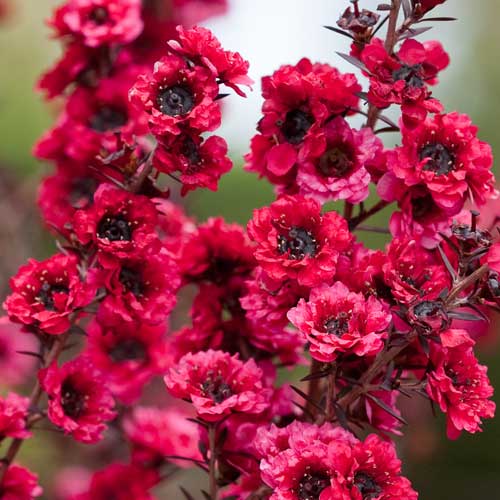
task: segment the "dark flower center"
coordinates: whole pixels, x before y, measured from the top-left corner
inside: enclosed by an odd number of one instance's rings
[[[106,8],[100,6],[98,7],[97,7],[91,11],[88,17],[90,21],[94,22],[95,24],[100,25],[104,24],[108,21],[109,17],[109,14]]]
[[[354,477],[354,486],[358,489],[362,496],[363,500],[369,500],[373,499],[377,497],[382,493],[382,489],[374,480],[371,476],[364,472],[357,472]]]
[[[160,89],[156,98],[156,102],[159,110],[164,114],[170,116],[175,116],[184,115],[190,112],[193,108],[195,104],[194,97],[191,91],[188,87],[177,85]]]
[[[304,138],[307,132],[314,122],[313,117],[305,112],[300,110],[292,110],[287,113],[284,121],[281,126],[281,130],[288,143],[295,144],[299,144]]]
[[[422,221],[428,215],[432,213],[436,207],[431,194],[427,193],[425,194],[411,199],[412,215],[413,219],[417,221]]]
[[[51,284],[47,282],[44,282],[41,287],[38,293],[37,297],[44,306],[46,310],[53,311],[55,310],[54,296],[52,295],[55,293],[61,293],[68,294],[69,290],[66,286],[58,284]]]
[[[419,156],[420,161],[428,159],[424,167],[424,170],[435,172],[436,175],[443,175],[447,174],[453,170],[455,166],[455,155],[441,143],[426,144],[420,151]]]
[[[68,199],[69,203],[73,208],[80,209],[84,208],[92,203],[94,194],[97,186],[96,180],[89,177],[83,178],[77,178],[73,180],[72,184],[72,188],[69,194]]]
[[[131,292],[135,297],[139,297],[143,295],[144,291],[144,285],[141,274],[139,271],[131,269],[126,267],[122,267],[119,276],[119,280],[127,290]]]
[[[435,316],[439,314],[442,310],[441,304],[439,302],[431,301],[422,301],[414,307],[414,313],[416,317],[421,318],[425,318]]]
[[[400,68],[396,70],[392,73],[392,77],[394,81],[404,80],[409,87],[420,88],[424,86],[424,81],[422,75],[422,66],[418,64],[410,66],[410,65],[403,64]]]
[[[87,396],[76,389],[71,381],[72,380],[65,380],[61,387],[61,405],[65,414],[72,419],[77,419],[85,413]]]
[[[340,312],[337,317],[332,317],[326,320],[323,325],[325,330],[328,334],[332,334],[338,337],[340,337],[348,331],[349,327],[349,323],[350,315],[345,312]]]
[[[187,137],[184,141],[181,150],[181,154],[187,158],[190,164],[195,165],[199,163],[201,159],[198,146],[191,138]]]
[[[287,236],[281,235],[278,236],[278,253],[283,254],[288,252],[288,258],[292,260],[302,260],[306,255],[313,256],[316,254],[317,248],[317,242],[311,232],[299,227],[291,227]]]
[[[306,473],[302,478],[299,483],[297,491],[297,495],[300,500],[318,500],[320,495],[322,491],[330,485],[330,479],[327,474],[319,472],[314,473]]]
[[[349,173],[352,169],[354,164],[353,157],[353,152],[346,145],[334,147],[325,152],[321,157],[318,164],[317,169],[323,176],[339,178],[343,177]]]
[[[122,215],[112,216],[105,215],[100,221],[97,228],[97,233],[99,238],[107,238],[110,242],[119,241],[131,241],[132,237],[132,230],[129,223]]]
[[[213,377],[209,374],[208,378],[202,384],[201,389],[204,395],[210,398],[214,403],[219,404],[230,397],[233,393],[231,388],[223,378],[219,375]]]
[[[142,361],[146,359],[147,353],[145,346],[139,339],[129,338],[121,341],[111,348],[108,354],[114,363],[119,363],[127,361]]]
[[[101,106],[98,110],[89,120],[89,124],[91,129],[97,132],[103,133],[112,130],[114,130],[123,126],[127,123],[127,114],[120,109],[109,106]]]

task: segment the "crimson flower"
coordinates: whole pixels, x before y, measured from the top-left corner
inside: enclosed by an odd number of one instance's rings
[[[181,134],[181,126],[201,132],[212,131],[220,125],[221,115],[219,105],[213,100],[217,97],[219,87],[212,72],[205,67],[189,65],[184,58],[176,55],[168,55],[157,61],[152,74],[141,75],[130,91],[131,102],[139,109],[148,113],[150,128],[155,135],[170,134]]]
[[[170,173],[180,172],[179,178],[182,183],[181,195],[185,195],[190,191],[200,187],[208,188],[213,191],[217,191],[219,178],[232,168],[232,162],[227,155],[227,145],[225,140],[218,136],[211,136],[204,140],[201,136],[192,134],[185,134],[178,136],[171,137],[164,141],[160,141],[160,145],[156,148],[153,163],[160,172]]]
[[[262,78],[262,91],[264,99],[263,116],[258,125],[259,133],[251,140],[251,152],[245,157],[247,170],[254,172],[266,177],[280,188],[293,187],[296,175],[295,165],[303,149],[322,132],[322,128],[332,117],[348,112],[350,108],[356,107],[358,100],[355,94],[361,90],[353,74],[341,74],[337,69],[325,64],[313,64],[307,59],[303,59],[293,66],[289,65],[283,66],[272,75]]]
[[[30,400],[15,393],[8,393],[5,398],[0,397],[0,441],[5,438],[8,437],[20,439],[24,439],[31,436],[31,434],[26,427],[26,419],[28,415]]]
[[[47,393],[49,402],[48,411],[48,418],[66,433],[72,435],[75,440],[87,443],[94,443],[99,441],[106,426],[104,422],[111,420],[117,415],[113,410],[114,400],[104,380],[99,375],[88,359],[80,356],[59,367],[55,363],[39,371],[39,379],[42,389]]]
[[[12,292],[5,301],[4,306],[12,321],[35,326],[47,333],[56,335],[64,333],[70,326],[70,320],[69,316],[90,303],[95,295],[95,287],[81,280],[78,268],[78,258],[73,255],[57,254],[42,262],[31,259],[19,269],[18,274],[11,279],[10,283]]]
[[[117,323],[112,327],[105,327],[94,321],[88,328],[88,343],[85,353],[95,368],[106,381],[107,386],[114,396],[126,403],[130,404],[139,398],[144,385],[156,375],[163,374],[173,359],[169,354],[169,347],[165,337],[166,329],[164,325],[158,325],[154,326],[140,323],[130,322]]]
[[[231,413],[236,412],[255,414],[261,413],[268,406],[271,393],[270,389],[263,388],[263,372],[252,359],[246,362],[239,360],[238,355],[232,356],[221,351],[208,350],[193,354],[187,353],[176,365],[171,368],[165,377],[165,382],[170,393],[176,397],[190,400],[196,409],[199,416],[208,421],[216,421]]]
[[[430,398],[438,404],[441,409],[447,416],[447,434],[450,439],[457,439],[463,430],[471,433],[481,432],[481,419],[493,418],[495,413],[495,403],[489,399],[493,394],[493,389],[487,375],[487,367],[479,364],[472,349],[473,342],[466,332],[461,333],[452,331],[447,335],[441,335],[442,347],[436,346],[431,352],[432,370],[428,375],[427,392]]]
[[[70,35],[90,47],[96,47],[107,44],[123,44],[133,41],[140,33],[143,27],[141,17],[141,0],[68,0],[54,12],[54,17],[48,22],[55,30],[58,37]]]
[[[167,251],[163,249],[159,252],[152,254],[145,253],[132,258],[110,261],[108,267],[92,270],[89,279],[94,285],[106,288],[107,294],[101,303],[97,315],[99,322],[108,325],[118,325],[124,321],[131,321],[138,320],[145,323],[154,324],[164,322],[176,304],[176,293],[180,285],[180,279],[175,261]]]
[[[462,209],[469,198],[478,206],[484,205],[486,201],[496,195],[494,177],[491,170],[493,161],[491,146],[477,138],[477,128],[467,115],[454,112],[429,118],[418,127],[412,130],[403,129],[403,144],[387,154],[388,165],[387,182],[392,186],[398,182],[403,185],[402,189],[422,184],[434,203],[449,216],[457,215]]]
[[[0,482],[0,491],[2,495],[2,500],[32,500],[42,495],[43,491],[41,487],[38,484],[38,476],[25,468],[15,464],[8,466]]]
[[[324,285],[312,289],[308,301],[301,299],[296,307],[291,309],[288,314],[288,318],[301,332],[310,343],[310,351],[313,358],[323,362],[333,362],[341,353],[354,354],[361,356],[369,356],[377,354],[383,347],[383,342],[387,335],[387,329],[391,321],[391,315],[387,308],[372,295],[366,300],[362,294],[351,292],[342,282],[337,282],[330,286]]]
[[[396,55],[392,56],[388,54],[381,39],[373,38],[369,44],[365,46],[359,56],[361,62],[365,65],[370,81],[368,96],[369,102],[379,108],[385,108],[392,104],[401,105],[402,119],[405,126],[412,128],[424,120],[428,112],[434,113],[442,111],[442,105],[437,100],[432,98],[428,85],[437,83],[437,74],[449,65],[449,57],[438,41],[428,41],[423,44],[413,39],[408,39],[404,41]]]
[[[157,221],[157,214],[154,204],[145,196],[133,194],[117,188],[109,184],[101,184],[95,193],[93,205],[85,210],[80,210],[75,213],[73,220],[73,229],[80,243],[85,245],[93,242],[102,251],[110,256],[103,255],[103,261],[109,262],[113,256],[122,259],[136,256],[140,254],[153,244],[158,244],[158,239],[154,231]]]
[[[270,277],[276,280],[295,279],[300,285],[313,286],[331,280],[335,274],[337,261],[341,252],[345,252],[350,248],[352,236],[348,229],[347,222],[337,213],[333,211],[322,215],[320,205],[315,201],[299,196],[284,196],[267,207],[255,210],[253,218],[248,225],[249,237],[256,242],[255,257],[259,264]]]

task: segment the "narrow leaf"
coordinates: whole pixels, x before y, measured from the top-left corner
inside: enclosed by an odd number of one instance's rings
[[[323,27],[334,32],[349,38],[353,40],[355,38],[348,33],[338,28],[331,26],[324,25]]]
[[[413,10],[409,0],[402,0],[402,5],[405,18],[405,19],[409,19],[411,17],[412,13]]]
[[[440,254],[442,260],[452,279],[455,280],[457,276],[457,275],[447,256],[440,245],[438,245],[437,248]]]
[[[358,59],[348,54],[345,54],[340,52],[336,52],[337,54],[338,55],[351,64],[365,72],[369,72],[365,65]]]
[[[419,28],[413,29],[411,28],[406,31],[403,35],[399,37],[399,40],[402,40],[416,37],[432,29],[432,27],[421,27],[423,28]]]
[[[426,22],[445,21],[443,22],[452,21],[456,21],[457,19],[458,18],[450,17],[431,17],[429,18],[424,18],[414,22],[417,23]]]
[[[387,11],[391,10],[391,5],[389,4],[379,4],[377,7],[377,11]]]
[[[182,486],[179,486],[180,489],[186,499],[187,500],[195,500],[193,496]]]
[[[381,408],[393,417],[403,424],[406,425],[408,424],[406,420],[400,415],[397,414],[394,410],[394,409],[389,406],[378,398],[374,396],[367,392],[366,396]]]
[[[305,400],[321,412],[324,413],[324,409],[313,400],[306,394],[295,386],[291,386],[291,388]]]

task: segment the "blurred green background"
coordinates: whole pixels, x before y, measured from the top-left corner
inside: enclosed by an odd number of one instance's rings
[[[35,193],[39,178],[51,169],[35,161],[30,154],[33,143],[51,123],[57,110],[57,103],[48,105],[33,90],[36,78],[59,54],[59,45],[50,39],[42,20],[47,18],[53,6],[61,2],[53,0],[33,0],[21,2],[12,0],[14,11],[9,19],[0,26],[0,173],[0,291],[2,298],[7,289],[7,279],[28,256],[42,257],[53,249],[51,239],[41,228],[35,205]],[[500,4],[499,0],[451,0],[439,10],[439,15],[459,16],[459,22],[438,24],[431,33],[431,37],[442,39],[453,63],[434,93],[444,104],[447,110],[458,110],[469,114],[480,127],[480,138],[491,143],[495,152],[500,154],[500,136],[498,132],[498,118],[500,114],[500,66],[497,61],[500,50],[500,31],[498,27]],[[406,472],[420,493],[420,498],[429,500],[482,498],[490,500],[500,499],[500,418],[486,423],[482,434],[462,437],[456,442],[447,441],[444,435],[444,422],[441,417],[434,421],[430,410],[420,403],[405,409],[411,424],[408,435],[399,444],[406,463]],[[202,218],[212,215],[224,215],[228,220],[246,223],[253,208],[271,202],[273,195],[270,186],[236,167],[222,182],[218,193],[205,192],[187,197],[188,210]],[[42,435],[25,447],[22,458],[46,478],[63,456],[43,444],[47,437]],[[493,385],[498,388],[496,400],[500,402],[500,347],[494,341],[483,347],[481,358],[489,367]],[[372,248],[383,243],[381,239],[365,239],[366,235],[360,235]],[[232,150],[237,165],[245,150]],[[498,323],[492,326],[492,336],[498,335]],[[378,222],[383,224],[388,214],[383,214]],[[344,9],[347,2],[342,1],[338,10]],[[336,61],[332,50],[331,64]],[[286,61],[276,60],[276,66]],[[264,14],[256,12],[256,17]]]

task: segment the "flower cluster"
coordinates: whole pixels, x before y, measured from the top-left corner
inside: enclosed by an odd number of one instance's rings
[[[66,0],[49,22],[56,38],[64,39],[64,55],[38,82],[49,98],[63,97],[61,116],[35,147],[36,156],[54,163],[56,170],[39,188],[39,205],[45,222],[58,236],[58,253],[42,261],[30,259],[11,280],[11,292],[3,304],[8,317],[0,319],[0,367],[8,384],[24,383],[37,362],[36,382],[29,398],[10,391],[0,399],[0,444],[9,443],[0,462],[0,498],[30,500],[43,494],[35,475],[14,462],[22,443],[33,436],[38,421],[47,420],[58,432],[81,443],[100,445],[88,452],[93,468],[63,469],[53,489],[61,500],[135,499],[154,500],[153,490],[182,467],[197,466],[209,474],[207,499],[318,500],[417,500],[417,494],[403,475],[391,435],[404,435],[406,420],[398,396],[421,396],[446,413],[448,438],[481,431],[483,420],[494,417],[493,389],[484,366],[476,359],[475,348],[490,314],[500,308],[500,241],[487,212],[498,208],[490,147],[479,139],[477,128],[465,114],[447,113],[429,90],[450,60],[438,41],[418,43],[413,25],[444,0],[390,2],[385,40],[375,36],[386,21],[354,2],[340,17],[337,30],[352,40],[349,53],[342,56],[360,69],[366,81],[365,92],[355,76],[304,58],[262,79],[263,110],[244,167],[273,183],[277,198],[267,206],[256,208],[246,227],[213,216],[199,223],[174,201],[198,188],[217,190],[220,177],[232,168],[225,139],[213,134],[222,122],[221,100],[230,94],[243,97],[251,82],[248,62],[238,53],[226,50],[208,29],[191,25],[225,9],[225,0]],[[374,231],[392,236],[383,248],[371,249],[362,242],[358,231]],[[397,206],[385,228],[363,223],[395,201]],[[398,147],[385,148],[380,133],[399,133]],[[391,106],[401,115],[397,125],[382,113]],[[307,375],[297,383],[296,378],[298,364],[307,366]],[[366,114],[365,126],[354,127],[351,118]],[[186,500],[195,496],[181,487]]]

